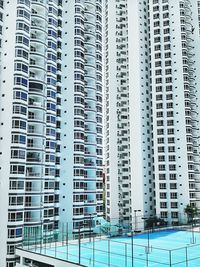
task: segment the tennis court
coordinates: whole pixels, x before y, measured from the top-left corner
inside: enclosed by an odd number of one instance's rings
[[[104,238],[102,239],[94,237],[74,242],[69,242],[66,244],[59,243],[51,244],[47,244],[40,249],[40,253],[50,256],[80,264],[85,266],[100,267],[110,266],[113,267],[162,267],[166,266],[189,267],[200,267],[200,233],[192,231],[172,230],[164,230],[166,231],[150,232],[129,236],[110,238]],[[39,248],[34,251],[38,252]]]

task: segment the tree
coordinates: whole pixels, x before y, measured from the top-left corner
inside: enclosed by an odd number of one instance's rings
[[[187,215],[188,221],[188,223],[193,221],[194,217],[197,213],[197,207],[195,206],[191,206],[189,203],[184,210]]]
[[[151,228],[156,227],[159,225],[160,226],[165,226],[166,224],[166,223],[163,219],[159,218],[156,216],[152,217],[148,217],[150,218],[146,219],[145,223],[145,227],[147,228]]]

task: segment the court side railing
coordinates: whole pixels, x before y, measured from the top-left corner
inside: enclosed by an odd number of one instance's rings
[[[120,256],[125,267],[133,267],[136,262],[145,262],[146,266],[151,263],[158,264],[159,267],[170,266],[174,266],[181,263],[188,267],[190,263],[199,260],[200,256],[196,255],[195,251],[200,245],[195,243],[196,230],[199,230],[199,222],[181,223],[177,223],[177,225],[165,224],[167,225],[156,225],[154,224],[150,227],[145,227],[144,222],[142,223],[142,218],[140,217],[137,222],[137,226],[133,223],[120,223],[116,219],[102,226],[101,224],[94,230],[92,223],[88,225],[81,225],[73,234],[71,230],[73,226],[69,223],[64,224],[60,227],[61,231],[56,230],[48,231],[35,231],[27,232],[22,245],[23,249],[46,255],[52,254],[51,256],[64,259],[64,260],[95,267],[105,266],[118,267],[118,265],[113,264],[113,258]],[[188,246],[183,247],[178,250],[170,250],[153,247],[147,243],[152,233],[158,231],[163,231],[165,230],[183,230],[190,231],[191,235],[191,239]],[[146,234],[146,238],[147,244],[143,246],[134,243],[134,237],[142,234]],[[104,240],[108,244],[103,248],[99,248],[94,245],[100,240]],[[113,244],[117,243],[123,247],[119,252],[112,251]],[[127,237],[130,243],[117,241],[114,240],[119,237]],[[156,258],[156,254],[160,253],[164,253],[166,257],[162,261]],[[175,254],[180,253],[182,256],[181,260],[176,260]],[[103,261],[98,259],[101,252],[105,256]],[[88,257],[84,252],[88,250]],[[90,242],[92,247],[88,246]],[[141,251],[141,253],[137,253],[137,251]]]

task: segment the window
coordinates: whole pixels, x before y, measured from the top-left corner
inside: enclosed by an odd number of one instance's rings
[[[159,176],[159,180],[166,180],[166,174],[164,173],[160,173]]]
[[[51,78],[47,78],[47,84],[55,87],[56,85],[56,79]]]
[[[163,98],[162,94],[158,94],[160,95],[156,95],[156,100],[162,100]]]
[[[165,80],[166,83],[172,83],[172,77],[167,77]]]
[[[164,121],[162,120],[158,120],[157,122],[157,126],[164,126]]]
[[[15,55],[17,56],[15,57],[22,57],[26,59],[28,59],[28,52],[22,49],[16,49]]]
[[[12,190],[23,190],[24,188],[24,181],[16,180],[11,180],[9,183],[9,189]]]
[[[169,26],[170,22],[169,24],[169,20],[165,20],[164,22],[163,20],[163,26]]]
[[[20,120],[13,120],[12,123],[12,127],[15,128],[26,129],[26,121]]]
[[[13,105],[13,114],[19,114],[26,115],[27,113],[27,108],[21,105]]]
[[[8,229],[8,238],[17,238],[22,236],[22,228],[18,228],[14,229]]]
[[[163,117],[163,112],[159,111],[161,112],[157,112],[156,116],[158,117],[156,118]]]
[[[162,86],[156,86],[156,92],[162,92]]]
[[[164,133],[164,129],[158,129],[157,131],[157,135],[163,135]]]
[[[56,62],[57,58],[55,54],[51,53],[48,53],[47,56],[48,56],[48,60],[53,60],[51,61]]]
[[[25,144],[26,142],[26,136],[25,135],[21,135],[13,134],[12,137],[12,143],[18,143]]]
[[[165,165],[163,163],[162,165],[158,165],[159,172],[160,171],[165,171]]]
[[[154,27],[159,27],[160,26],[160,22],[159,21],[155,21],[154,23]]]
[[[12,149],[11,152],[11,158],[25,159],[25,150],[19,150],[15,149],[17,150]]]
[[[16,26],[17,30],[23,30],[27,32],[28,34],[29,32],[30,27],[26,24],[21,22],[17,22],[17,28]]]
[[[170,164],[169,167],[170,172],[171,171],[175,171],[176,169],[176,165],[174,164]]]
[[[167,113],[167,117],[173,117],[174,113],[173,115],[173,111],[168,111]]]
[[[171,212],[171,217],[174,218],[178,218],[178,212]]]
[[[157,140],[158,144],[160,144],[164,143],[164,138],[158,138]]]
[[[171,46],[170,44],[166,44],[165,46],[164,44],[164,49],[167,50],[168,50],[172,47]]]
[[[160,202],[160,208],[167,208],[167,202]]]
[[[177,189],[177,184],[175,183],[170,183],[170,189]]]
[[[47,110],[54,111],[56,111],[56,105],[53,103],[49,103],[48,101],[47,106]]]
[[[167,133],[170,134],[174,134],[174,130],[175,129],[171,128],[167,130]]]
[[[174,137],[170,137],[169,139],[168,137],[168,143],[175,143],[175,141]]]
[[[161,38],[159,37],[155,37],[154,39],[154,43],[156,43],[161,42]]]
[[[12,255],[15,254],[15,246],[13,245],[8,245],[7,248],[7,253],[8,255]],[[9,265],[8,267],[10,267]],[[13,265],[13,267],[14,267],[14,266]]]
[[[169,176],[170,180],[176,180],[176,174],[174,173],[170,173]]]
[[[166,54],[165,52],[165,58],[170,58],[171,56],[171,52],[167,52]]]
[[[159,148],[158,146],[158,152],[165,152],[165,147],[164,146],[160,146]]]
[[[168,152],[175,152],[175,146],[169,146],[168,148]]]
[[[30,18],[30,13],[23,9],[18,9],[17,12],[17,17],[23,17],[29,20]]]
[[[17,35],[16,38],[16,43],[20,43],[25,45],[25,46],[29,47],[29,39],[21,35]]]
[[[164,162],[165,160],[165,156],[158,156],[158,161],[160,162]]]
[[[173,155],[174,156],[169,156],[169,161],[176,161],[176,157]]]
[[[13,99],[20,99],[26,101],[27,101],[27,93],[26,93],[22,91],[14,91],[13,94]]]
[[[155,75],[162,75],[162,70],[161,69],[157,69],[156,71],[155,69]]]
[[[172,100],[173,99],[173,95],[171,94],[167,94],[166,96],[166,100]]]
[[[157,59],[161,58],[161,53],[155,53],[155,59]]]
[[[11,165],[10,168],[10,174],[24,174],[25,168],[25,166],[21,165]]]
[[[166,106],[167,109],[172,108],[173,108],[173,102],[169,102],[171,103],[167,103]]]
[[[163,104],[162,103],[158,103],[157,105],[156,103],[156,109],[163,109]]]
[[[11,222],[22,221],[23,219],[23,213],[21,212],[9,212],[8,215],[8,221]]]
[[[57,38],[57,32],[53,30],[48,30],[48,35],[54,38]]]
[[[167,122],[167,126],[173,126],[174,124],[174,120],[168,120]]]
[[[173,192],[174,193],[170,193],[170,198],[173,199],[177,199],[177,193]]]
[[[155,61],[155,67],[161,67],[162,66],[162,62],[160,61]]]
[[[154,11],[159,11],[159,5],[157,5],[153,7],[153,11],[156,12]]]
[[[176,202],[171,202],[171,208],[178,208],[178,203]]]
[[[166,68],[167,67],[172,65],[171,60],[166,60],[165,63]]]
[[[160,29],[155,29],[154,31],[154,35],[160,34]],[[158,50],[160,49],[156,49],[154,50]]]
[[[170,42],[170,36],[165,36],[164,38],[164,42]]]
[[[162,212],[161,210],[160,215],[162,219],[167,218],[167,212]]]
[[[166,183],[160,183],[159,186],[160,189],[166,189]]]
[[[163,19],[168,18],[169,18],[169,13],[164,13],[163,15]]]
[[[14,80],[15,85],[21,85],[27,87],[27,79],[20,77],[15,77]]]
[[[170,33],[170,29],[169,28],[165,28],[167,29],[164,29],[164,34],[169,34]]]

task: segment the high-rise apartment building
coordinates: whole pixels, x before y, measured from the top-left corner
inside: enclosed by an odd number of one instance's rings
[[[102,174],[102,159],[103,155],[102,148],[102,51],[102,0],[76,0],[65,3],[65,14],[63,14],[63,80],[63,97],[62,101],[63,113],[63,131],[62,141],[64,145],[61,150],[63,157],[61,164],[61,193],[60,198],[65,197],[65,201],[61,201],[61,209],[60,218],[61,222],[73,222],[73,228],[75,233],[79,231],[89,232],[91,230],[93,217],[103,215],[103,197]],[[73,195],[68,193],[68,190],[73,191]],[[66,203],[73,203],[73,205],[66,205]]]
[[[86,223],[94,216],[102,214],[102,64],[102,38],[101,34],[102,22],[101,0],[74,0],[70,1],[54,0],[14,0],[12,1],[0,1],[0,45],[1,67],[0,82],[0,192],[0,266],[15,267],[15,246],[19,245],[23,239],[39,236],[45,231],[45,238],[51,237],[52,230],[60,230],[62,223],[75,222],[70,229],[75,232],[79,225],[87,230]]]
[[[15,248],[23,239],[38,235],[44,230],[47,234],[54,229],[58,229],[59,201],[59,181],[60,177],[57,173],[60,167],[60,156],[57,152],[60,146],[60,126],[59,121],[61,93],[61,81],[60,76],[62,33],[62,6],[60,1],[41,1],[17,0],[15,1],[3,1],[1,16],[3,21],[2,28],[1,59],[1,108],[0,115],[1,125],[0,136],[1,142],[0,147],[1,163],[0,176],[1,206],[0,204],[1,225],[0,254],[1,266],[6,266],[11,267],[15,265]]]
[[[184,209],[187,204],[195,205],[200,209],[200,180],[199,119],[200,97],[198,88],[200,83],[199,53],[200,49],[200,28],[199,23],[200,1],[178,0],[149,0],[144,1],[134,0],[120,0],[112,1],[106,0],[105,5],[105,47],[106,51],[105,58],[106,63],[105,80],[105,120],[105,132],[106,136],[105,145],[106,179],[106,214],[108,219],[117,218],[126,222],[134,221],[135,216],[142,215],[146,217],[157,214],[161,218],[173,223],[183,219]]]

